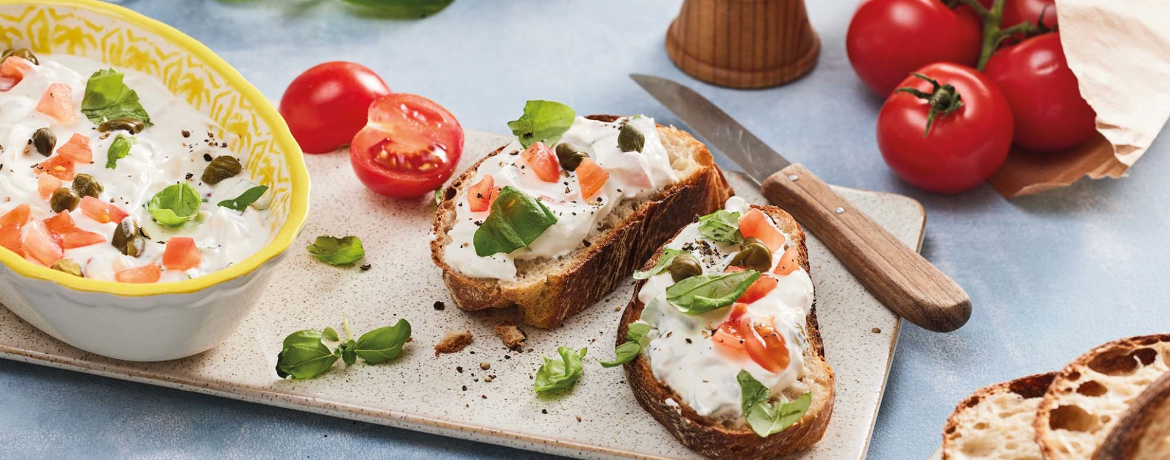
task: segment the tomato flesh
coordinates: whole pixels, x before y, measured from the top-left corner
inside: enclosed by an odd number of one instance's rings
[[[153,283],[158,281],[161,277],[161,268],[159,264],[155,263],[142,266],[123,270],[115,272],[115,280],[119,282],[128,283]]]
[[[377,99],[369,108],[368,122],[353,139],[350,146],[351,165],[361,182],[374,193],[396,198],[407,198],[420,196],[436,189],[450,177],[461,156],[464,138],[462,129],[455,117],[439,105],[423,97],[409,94],[394,94]]]
[[[64,234],[75,228],[75,223],[69,210],[64,210],[59,213],[43,221],[48,231],[53,234],[59,236]]]
[[[76,132],[66,143],[57,149],[57,155],[68,159],[76,163],[88,164],[93,162],[93,153],[90,144],[89,138]]]
[[[48,267],[64,257],[63,250],[59,241],[49,232],[44,223],[34,220],[26,225],[23,231],[21,245],[25,258]]]
[[[758,279],[751,284],[748,288],[735,302],[749,304],[763,297],[773,290],[777,285],[777,280],[764,272]],[[736,266],[728,266],[724,271],[729,273],[734,272],[745,271],[747,268]]]
[[[774,253],[780,249],[786,241],[784,234],[772,223],[770,218],[763,212],[756,208],[752,208],[745,213],[740,219],[739,224],[739,229],[744,238],[751,237],[760,239]]]
[[[0,63],[0,80],[3,80],[7,85],[9,89],[23,80],[24,75],[32,68],[31,62],[23,58],[15,56],[9,56]]]
[[[582,198],[588,200],[597,195],[610,176],[609,172],[604,169],[590,158],[585,158],[581,162],[576,171],[578,180],[581,190]]]
[[[67,85],[60,83],[52,83],[43,94],[36,107],[36,110],[51,117],[64,124],[69,124],[76,121],[77,115],[73,106],[72,93],[72,89]]]
[[[193,238],[187,237],[172,237],[167,241],[162,260],[163,266],[170,270],[175,270],[184,271],[199,267],[201,264],[201,254],[197,247]]]
[[[97,233],[87,231],[76,227],[70,212],[66,209],[61,212],[43,221],[47,229],[54,238],[60,242],[63,249],[71,249],[105,242],[106,238]]]
[[[286,121],[292,134],[305,153],[325,153],[334,151],[350,142],[354,135],[365,126],[367,112],[373,100],[392,93],[382,79],[370,69],[357,63],[340,61],[322,63],[307,70],[292,81],[280,101],[279,111]]]
[[[100,223],[120,223],[128,214],[112,204],[106,203],[96,198],[90,196],[82,197],[80,207],[84,215]]]
[[[61,155],[56,155],[38,164],[37,169],[60,180],[69,181],[73,180],[75,173],[74,162]]]
[[[773,272],[774,273],[782,276],[790,274],[801,268],[798,250],[794,247],[788,247],[782,255]]]
[[[560,171],[558,159],[549,147],[541,142],[535,142],[522,152],[521,157],[538,177],[545,182],[558,182],[560,178]]]
[[[37,186],[39,195],[43,198],[49,198],[52,194],[55,191],[61,187],[63,183],[60,179],[50,174],[43,173],[38,176]]]
[[[0,219],[0,247],[3,247],[19,255],[23,255],[21,240],[22,240],[22,228],[29,220],[31,209],[28,204],[21,204],[2,216]]]
[[[760,324],[747,314],[746,304],[736,303],[733,307],[730,317],[717,329],[712,338],[716,345],[728,352],[735,353],[746,353],[752,360],[765,369],[774,373],[779,373],[788,367],[790,360],[785,339],[768,324]]]
[[[500,188],[495,187],[493,176],[486,174],[478,183],[474,184],[468,188],[467,196],[469,207],[472,212],[480,212],[489,210],[491,205],[498,196]]]

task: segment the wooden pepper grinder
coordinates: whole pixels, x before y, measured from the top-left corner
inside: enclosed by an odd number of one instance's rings
[[[783,85],[802,76],[813,69],[819,56],[820,41],[808,21],[804,0],[685,0],[680,13],[669,28],[666,39],[666,46],[669,57],[681,70],[698,79],[716,85],[737,88],[759,88]]]

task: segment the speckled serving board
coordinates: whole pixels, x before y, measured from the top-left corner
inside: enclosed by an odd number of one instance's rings
[[[553,332],[524,327],[529,339],[523,352],[508,351],[490,329],[510,317],[510,313],[468,314],[455,307],[429,255],[428,235],[433,215],[432,197],[403,201],[386,199],[368,192],[353,176],[346,153],[307,156],[313,184],[310,220],[261,300],[234,336],[216,349],[187,359],[157,363],[122,362],[83,352],[43,334],[5,309],[0,309],[0,357],[145,383],[537,451],[583,458],[701,459],[681,445],[636,404],[621,368],[605,369],[596,362],[611,358],[620,311],[632,296],[632,281]],[[794,459],[863,459],[883,392],[901,320],[880,306],[813,235],[808,242],[820,323],[828,359],[837,374],[837,399],[832,421],[823,441]],[[331,326],[339,330],[345,316],[357,334],[407,318],[413,326],[413,339],[400,359],[386,365],[344,367],[340,362],[330,373],[309,381],[279,380],[273,370],[282,339],[293,331]],[[840,193],[913,248],[920,246],[925,220],[922,206],[908,197],[837,188]],[[570,393],[549,397],[536,395],[530,385],[543,355],[554,356],[558,345],[589,348],[583,377]],[[318,262],[301,249],[320,234],[361,236],[371,270],[339,269]],[[504,136],[469,131],[461,169],[508,141]],[[469,328],[475,340],[464,352],[436,357],[432,347],[445,332]],[[750,202],[765,203],[762,197],[741,175],[728,173],[732,186]],[[446,309],[436,310],[435,301],[446,303]]]

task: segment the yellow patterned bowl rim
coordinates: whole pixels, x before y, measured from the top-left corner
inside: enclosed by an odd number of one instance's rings
[[[193,293],[248,274],[282,253],[291,246],[308,217],[310,179],[301,151],[283,119],[263,94],[249,83],[229,64],[200,42],[165,24],[123,7],[94,0],[0,0],[0,5],[18,4],[57,5],[87,10],[128,23],[156,34],[199,59],[225,79],[227,85],[239,92],[272,131],[273,140],[284,155],[288,167],[291,192],[288,216],[268,245],[242,262],[202,276],[182,281],[150,284],[131,284],[82,278],[36,265],[9,251],[0,251],[0,261],[20,275],[31,278],[49,281],[79,291],[107,293],[123,296],[146,296]]]

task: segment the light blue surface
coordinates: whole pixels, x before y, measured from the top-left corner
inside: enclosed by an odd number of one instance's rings
[[[925,194],[900,183],[883,164],[874,142],[874,122],[880,101],[866,93],[851,71],[844,52],[844,33],[855,2],[820,0],[806,2],[823,45],[819,66],[810,76],[788,86],[764,91],[736,91],[703,85],[682,75],[667,59],[663,46],[664,31],[678,8],[679,1],[511,1],[460,0],[436,17],[410,22],[362,19],[346,12],[336,1],[267,0],[257,3],[136,0],[124,4],[186,32],[215,50],[269,97],[279,98],[286,84],[301,71],[322,61],[339,59],[359,61],[379,72],[395,91],[420,93],[448,107],[467,129],[503,132],[528,98],[544,98],[566,102],[582,113],[645,113],[668,123],[675,120],[625,76],[632,72],[656,74],[683,81],[706,95],[771,145],[834,184],[903,193],[919,199],[929,212],[924,254],[969,291],[976,309],[968,326],[943,336],[905,325],[870,451],[870,459],[923,459],[938,446],[940,428],[956,402],[980,386],[1058,367],[1088,348],[1122,336],[1170,331],[1166,276],[1170,245],[1166,245],[1170,164],[1166,142],[1157,142],[1128,179],[1080,183],[1069,188],[1007,202],[986,186],[957,197]],[[0,360],[0,458],[78,458],[547,458],[533,453]]]

